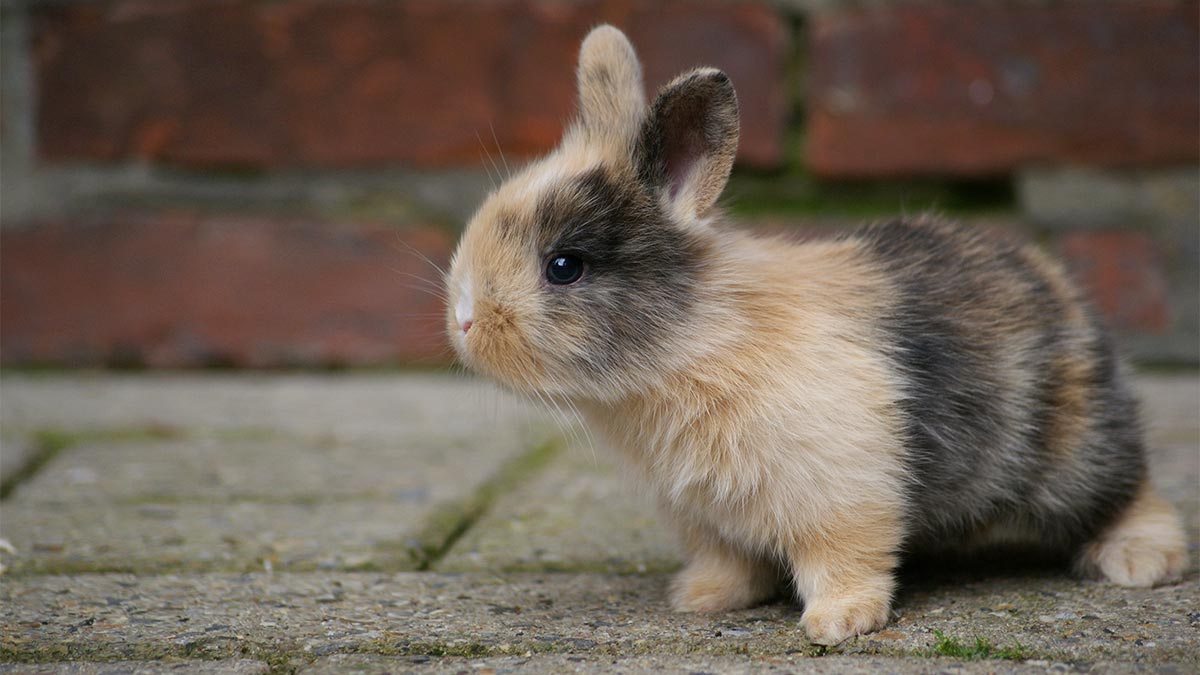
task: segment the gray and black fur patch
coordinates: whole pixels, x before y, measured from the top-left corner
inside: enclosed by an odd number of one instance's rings
[[[1080,299],[1061,296],[1020,246],[1003,239],[931,223],[908,224],[897,222],[870,228],[858,234],[900,293],[894,307],[880,325],[894,363],[905,384],[901,412],[905,421],[910,505],[910,545],[917,546],[960,538],[993,525],[1010,525],[1039,533],[1043,542],[1069,549],[1089,540],[1129,502],[1145,476],[1144,455],[1135,402],[1119,374],[1117,359],[1102,327],[1091,317],[1082,325],[1070,325],[1067,309]],[[1056,364],[1073,360],[1088,364],[1085,383],[1059,382]],[[1055,424],[1069,424],[1080,430],[1069,447],[1053,447],[1063,439],[1050,432]],[[1078,411],[1062,404],[1068,395],[1085,402]]]
[[[586,355],[577,365],[591,375],[602,375],[629,361],[649,362],[662,347],[664,335],[687,322],[695,297],[708,243],[670,223],[654,199],[632,176],[623,176],[599,167],[550,190],[537,206],[535,218],[535,237],[543,262],[560,253],[580,256],[586,265],[583,277],[571,286],[546,286],[545,291],[550,300],[547,318],[551,323],[578,321],[581,316],[588,322]]]

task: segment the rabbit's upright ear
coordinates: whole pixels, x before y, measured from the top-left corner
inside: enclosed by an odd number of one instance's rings
[[[577,75],[582,126],[590,136],[619,142],[628,147],[635,139],[645,108],[641,67],[631,43],[621,31],[611,25],[601,25],[590,32],[581,45]]]
[[[739,114],[736,94],[730,80],[722,71],[711,68],[699,68],[678,77],[660,91],[642,127],[635,153],[635,162],[640,179],[652,189],[658,190],[672,211],[682,218],[702,217],[711,209],[727,183],[736,152],[739,132]]]

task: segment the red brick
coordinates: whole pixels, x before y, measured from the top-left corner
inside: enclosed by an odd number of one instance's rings
[[[1164,333],[1170,323],[1169,288],[1162,255],[1150,237],[1144,233],[1132,231],[1079,231],[1063,235],[1058,242],[1059,252],[1077,279],[1081,282],[1112,327],[1124,331],[1158,334]]]
[[[780,163],[787,101],[784,73],[789,41],[784,21],[767,5],[714,2],[653,3],[617,0],[553,3],[519,0],[484,2],[286,0],[277,2],[214,0],[120,1],[108,3],[41,6],[35,10],[35,60],[37,76],[39,152],[44,159],[146,159],[185,165],[352,166],[397,163],[425,166],[461,164],[478,167],[484,146],[500,145],[508,155],[529,155],[550,149],[573,112],[575,55],[588,28],[604,20],[626,28],[645,57],[648,84],[656,87],[683,69],[704,63],[725,68],[740,90],[744,113],[741,161],[767,167]]]
[[[213,365],[260,366],[434,362],[447,357],[436,273],[413,249],[444,267],[449,255],[450,238],[439,229],[397,228],[168,215],[131,217],[80,224],[49,225],[0,231],[0,357],[5,365],[39,364],[92,365],[117,363],[172,367]]]
[[[1141,0],[1132,2],[1022,3],[897,3],[883,7],[837,10],[816,15],[812,26],[810,63],[812,69],[807,154],[813,171],[831,177],[872,177],[906,174],[991,174],[1031,162],[1068,162],[1115,166],[1193,162],[1200,156],[1200,45],[1197,2]]]

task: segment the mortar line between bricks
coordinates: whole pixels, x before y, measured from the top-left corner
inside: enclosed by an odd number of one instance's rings
[[[420,558],[417,563],[416,571],[431,571],[453,549],[454,545],[484,517],[498,498],[511,492],[543,472],[551,461],[562,451],[563,443],[560,438],[555,437],[533,446],[520,454],[504,462],[498,470],[469,496],[445,505],[427,518],[426,525],[417,536]]]

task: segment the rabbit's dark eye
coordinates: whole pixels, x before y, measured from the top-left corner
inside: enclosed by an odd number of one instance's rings
[[[579,280],[583,274],[584,266],[582,261],[578,256],[563,254],[556,254],[549,257],[545,273],[547,281],[552,284],[559,285],[566,285],[571,284]]]

